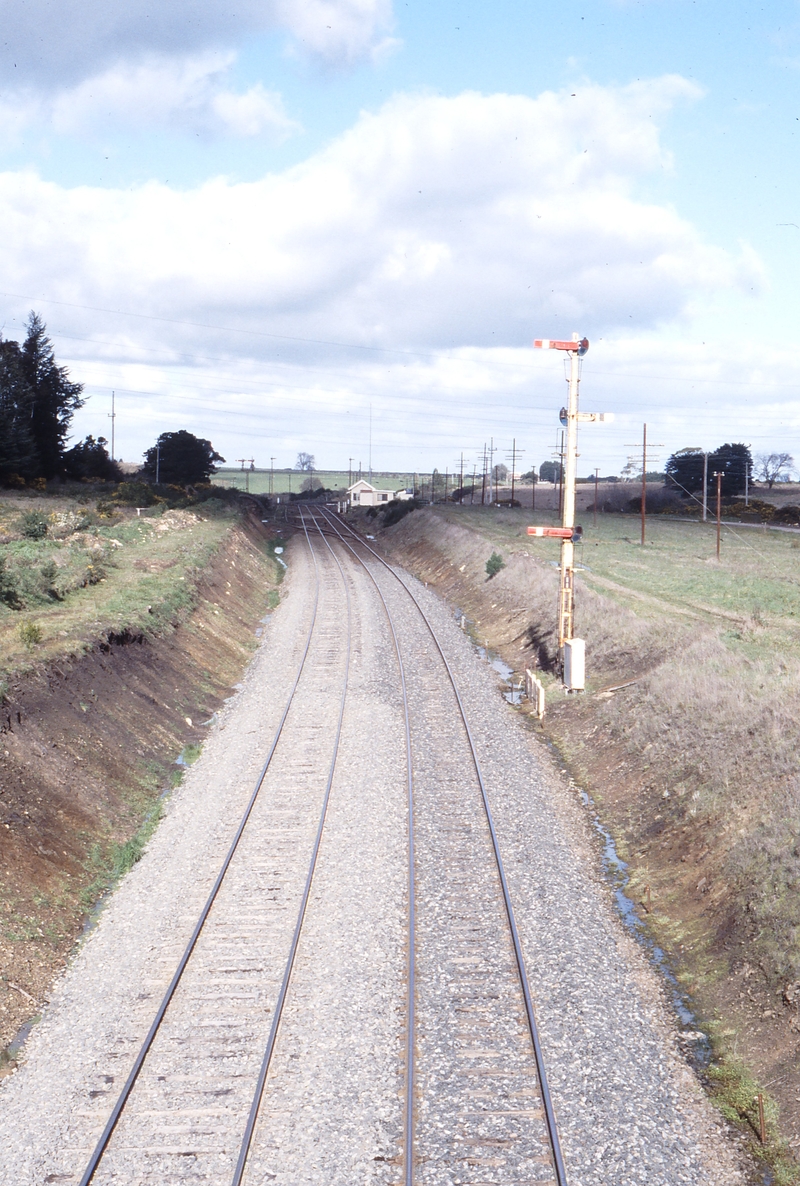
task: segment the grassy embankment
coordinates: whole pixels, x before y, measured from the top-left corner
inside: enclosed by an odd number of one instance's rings
[[[756,1082],[770,1087],[773,1142],[768,1151],[780,1181],[794,1181],[789,1147],[800,1143],[798,1052],[800,981],[800,761],[796,707],[800,690],[800,535],[724,527],[721,563],[716,563],[714,526],[649,519],[647,546],[641,547],[636,518],[602,514],[578,551],[577,633],[587,640],[588,695],[566,698],[549,672],[554,657],[558,543],[526,537],[531,512],[446,508],[410,515],[385,536],[402,560],[435,584],[472,618],[477,638],[504,654],[517,671],[538,664],[551,688],[545,730],[592,797],[630,867],[629,892],[641,900],[642,917],[663,947],[712,1036],[718,1058],[709,1083],[727,1112],[755,1125]],[[488,582],[484,567],[493,550],[504,556],[506,567]]]
[[[260,525],[219,501],[179,510],[119,508],[103,515],[92,502],[56,497],[6,496],[0,500],[0,672],[3,696],[0,723],[0,1049],[31,1016],[68,954],[91,904],[137,859],[159,818],[162,792],[180,779],[179,754],[187,764],[197,756],[209,720],[255,648],[258,618],[275,604],[282,570],[272,559],[272,541]],[[24,536],[37,523],[47,529],[42,539]]]

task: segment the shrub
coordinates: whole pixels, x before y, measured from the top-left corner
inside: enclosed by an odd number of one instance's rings
[[[112,496],[114,502],[123,505],[146,507],[156,505],[160,500],[151,486],[143,482],[122,482]]]
[[[46,537],[48,528],[48,518],[43,512],[36,510],[31,510],[23,515],[19,521],[18,525],[18,529],[23,537],[36,540],[44,539]]]
[[[19,604],[19,597],[18,593],[17,582],[14,575],[7,570],[5,556],[0,556],[0,600],[11,607],[16,608]]]
[[[393,499],[388,503],[384,513],[383,522],[383,527],[388,527],[393,525],[403,519],[409,513],[419,508],[422,504],[417,499]]]
[[[29,620],[24,620],[19,627],[19,635],[22,641],[28,649],[31,649],[42,641],[43,637],[42,628],[37,624]]]
[[[494,551],[486,562],[485,569],[488,575],[488,579],[491,579],[505,567],[505,563],[500,554]]]

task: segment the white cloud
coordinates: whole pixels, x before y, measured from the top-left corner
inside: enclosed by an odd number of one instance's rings
[[[382,57],[400,43],[384,34],[392,25],[392,11],[391,0],[278,0],[276,7],[277,14],[286,28],[290,30],[299,50],[336,65],[351,64],[365,57]]]
[[[158,384],[182,352],[220,358],[234,385],[245,372],[287,408],[299,387],[322,387],[315,408],[336,402],[330,391],[385,394],[418,392],[463,421],[459,391],[473,411],[503,389],[522,392],[532,377],[530,339],[579,330],[592,338],[656,334],[663,325],[684,325],[689,311],[728,293],[748,291],[761,283],[759,260],[747,248],[733,253],[708,242],[671,207],[638,197],[639,180],[671,165],[660,141],[657,116],[679,98],[693,98],[697,90],[681,79],[669,78],[625,88],[582,87],[533,99],[514,95],[400,96],[375,114],[363,114],[352,129],[302,164],[252,183],[232,184],[221,178],[184,192],[153,182],[128,191],[56,186],[31,173],[0,174],[0,273],[7,291],[143,315],[142,320],[41,305],[44,315],[79,337],[127,334],[132,344],[115,355],[147,369],[148,352],[166,352],[166,370],[154,361],[151,374]],[[98,363],[108,385],[114,385],[114,348]],[[33,301],[4,301],[8,315],[21,318]],[[315,345],[307,340],[360,344],[362,352]],[[222,117],[248,121],[247,104]],[[324,415],[317,409],[310,423],[323,432]],[[208,382],[204,363],[198,361],[197,383]],[[289,369],[276,375],[270,370],[276,357]],[[372,347],[412,353],[370,355]],[[514,355],[492,371],[505,349]],[[434,358],[423,364],[413,357],[419,351]]]
[[[16,90],[32,86],[47,92],[97,75],[121,61],[135,61],[152,54],[179,56],[235,44],[251,34],[285,29],[301,51],[331,64],[344,65],[376,53],[385,42],[392,22],[391,0],[239,0],[235,6],[224,0],[162,0],[154,6],[149,0],[131,0],[110,5],[107,0],[4,0],[2,37],[0,41],[0,86]]]
[[[235,54],[208,53],[188,58],[152,58],[133,64],[123,63],[39,102],[37,114],[48,121],[58,135],[102,131],[119,124],[141,128],[165,125],[206,133],[248,137],[266,133],[281,139],[298,128],[286,115],[279,95],[268,92],[259,84],[242,93],[235,93],[224,86],[224,77],[234,60]]]
[[[46,273],[49,291],[66,287],[86,303],[106,303],[117,290],[137,295],[137,306],[154,311],[178,308],[192,317],[229,308],[243,318],[289,334],[340,338],[375,345],[422,343],[439,346],[526,342],[533,328],[648,326],[679,316],[690,301],[715,290],[753,284],[758,269],[751,252],[735,256],[706,242],[672,208],[635,198],[636,176],[665,162],[651,113],[680,89],[672,78],[620,90],[586,86],[577,97],[547,93],[535,100],[510,95],[397,98],[376,114],[364,114],[350,131],[300,166],[251,184],[232,184],[220,178],[184,193],[151,182],[131,192],[52,186],[29,175],[4,175],[0,187],[5,220],[14,219],[18,233],[0,247],[4,275]],[[246,133],[262,126],[264,95],[231,96],[210,87],[207,64],[179,79],[141,69],[127,77],[107,76],[104,102],[120,111],[139,106],[141,118],[154,118],[161,103],[183,112],[185,118],[220,119]],[[83,116],[79,95],[56,114],[63,126]]]

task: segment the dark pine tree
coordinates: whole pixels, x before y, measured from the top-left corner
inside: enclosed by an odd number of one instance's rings
[[[32,394],[23,370],[21,349],[17,341],[0,339],[0,481],[14,475],[29,479],[38,476],[36,453],[30,426]]]
[[[752,459],[750,451],[745,444],[725,444],[708,457],[709,487],[711,491],[716,489],[713,473],[722,472],[721,492],[724,497],[736,497],[744,494],[746,485],[745,474],[752,481]]]
[[[81,441],[63,454],[63,468],[67,476],[76,479],[98,479],[119,482],[123,480],[123,474],[116,462],[112,460],[106,448],[107,440],[101,437],[96,440],[89,434],[82,443]]]
[[[703,491],[704,455],[702,450],[695,448],[685,448],[670,456],[665,466],[666,480],[665,485],[685,497]],[[709,474],[712,472],[709,464]]]
[[[209,441],[197,437],[185,430],[160,434],[157,443],[146,451],[143,472],[152,481],[158,480],[160,484],[186,485],[207,482],[210,476],[216,472],[216,463],[226,460],[215,451]]]
[[[31,393],[29,426],[36,452],[38,475],[53,479],[61,470],[65,442],[74,412],[83,405],[81,384],[70,382],[66,368],[56,365],[52,345],[46,334],[45,324],[36,313],[31,312],[27,325],[27,335],[21,350],[22,369]]]

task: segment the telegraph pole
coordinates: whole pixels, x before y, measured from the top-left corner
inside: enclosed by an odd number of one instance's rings
[[[708,501],[708,452],[704,450],[703,473],[703,489],[702,512],[702,522],[707,521]]]
[[[647,426],[645,422],[643,426],[642,465],[641,515],[641,545],[645,546],[646,520],[646,483],[647,441]]]
[[[486,473],[487,455],[486,442],[484,443],[483,460],[481,505],[484,506],[485,502]]]
[[[514,437],[512,442],[511,459],[511,503],[513,508],[515,488],[515,474],[517,458],[526,451],[524,450],[516,448],[516,441]]]
[[[348,482],[348,488],[353,485],[353,474],[352,470],[353,462],[352,456],[349,460],[349,469],[348,473],[349,477]]]
[[[721,488],[722,472],[715,472],[714,476],[716,480],[716,556],[718,563],[720,559],[721,523]]]
[[[246,492],[249,493],[249,475],[250,469],[245,469],[246,462],[250,464],[251,469],[254,465],[254,458],[248,459],[235,459],[241,463],[241,469],[245,474],[246,488]],[[271,482],[270,484],[270,493],[271,491]]]
[[[595,468],[595,482],[594,480],[595,493],[593,513],[593,527],[596,527],[597,523],[597,514],[598,492],[599,472],[599,468]]]
[[[275,457],[270,457],[271,463],[269,485],[269,493],[272,497],[274,489],[274,463]]]
[[[109,416],[111,420],[111,457],[112,463],[115,459],[115,420],[116,416],[115,409],[115,391],[112,390],[112,410]]]

